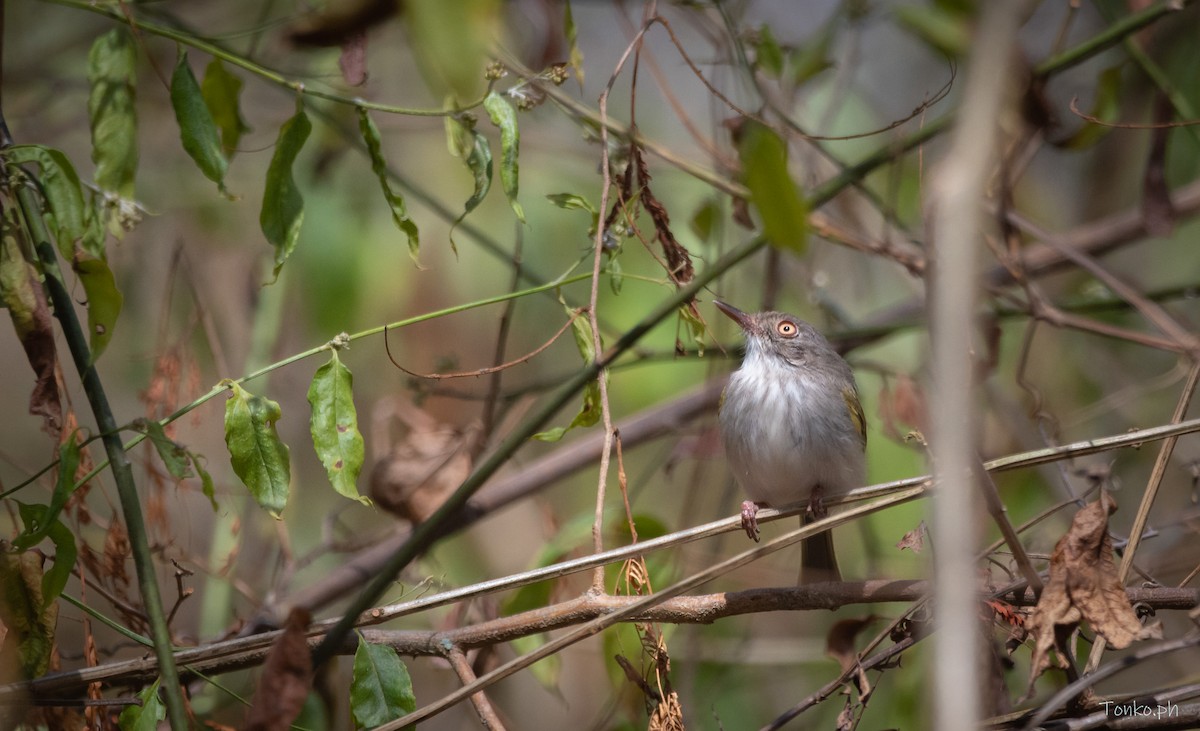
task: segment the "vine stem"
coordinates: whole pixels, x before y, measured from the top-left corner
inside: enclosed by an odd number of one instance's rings
[[[99,429],[117,490],[128,535],[141,595],[159,668],[170,727],[176,731],[187,731],[188,716],[173,655],[169,624],[163,607],[148,537],[130,461],[126,455],[108,399],[92,358],[86,336],[77,316],[70,295],[65,286],[55,249],[50,240],[35,191],[28,184],[18,184],[15,193],[24,224],[40,260],[48,293]],[[6,125],[0,115],[0,142],[6,147],[12,143]]]

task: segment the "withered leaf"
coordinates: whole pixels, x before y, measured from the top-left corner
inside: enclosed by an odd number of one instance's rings
[[[348,35],[341,44],[341,51],[338,62],[343,79],[349,86],[356,87],[361,86],[366,82],[368,74],[366,64],[367,36],[365,30],[359,30]]]
[[[910,550],[914,553],[919,553],[923,550],[924,540],[927,530],[926,524],[922,520],[916,528],[905,533],[901,540],[895,546],[901,550]]]
[[[276,639],[267,655],[257,691],[245,724],[246,731],[286,731],[301,712],[312,686],[313,674],[310,649],[307,642],[306,631],[312,619],[307,610],[297,607],[289,615],[282,634]]]
[[[472,446],[478,435],[475,428],[460,429],[444,423],[417,407],[403,402],[392,402],[373,416],[376,420],[395,421],[402,425],[400,437],[374,467],[370,481],[370,495],[375,504],[399,517],[414,522],[420,522],[432,514],[469,474],[472,464]]]
[[[1059,656],[1059,666],[1064,668],[1068,655],[1067,640],[1083,620],[1115,649],[1125,648],[1135,640],[1162,637],[1161,624],[1142,627],[1118,578],[1113,558],[1112,540],[1108,532],[1108,518],[1116,509],[1116,503],[1106,491],[1101,491],[1100,498],[1077,512],[1067,533],[1057,543],[1051,557],[1049,580],[1027,625],[1034,640],[1028,695],[1032,693],[1034,681],[1051,664],[1050,649],[1056,650]]]
[[[865,617],[841,620],[834,624],[829,631],[826,638],[826,654],[839,663],[843,673],[853,671],[852,675],[859,692],[860,703],[865,703],[871,692],[871,685],[864,671],[860,665],[855,643],[858,634],[876,619],[873,614]]]

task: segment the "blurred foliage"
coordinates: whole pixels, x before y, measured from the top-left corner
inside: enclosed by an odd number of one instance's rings
[[[0,298],[15,326],[1,335],[0,487],[11,516],[4,567],[10,634],[4,679],[46,673],[53,641],[69,667],[136,656],[117,630],[68,606],[55,629],[60,593],[77,598],[125,631],[143,632],[127,544],[146,539],[186,592],[171,620],[176,636],[209,643],[249,622],[270,624],[287,597],[311,587],[394,530],[397,519],[367,503],[383,460],[412,453],[422,435],[396,417],[396,402],[419,405],[455,456],[477,466],[550,393],[597,360],[590,314],[608,348],[689,284],[668,261],[671,237],[705,277],[726,254],[761,234],[771,241],[651,327],[606,374],[614,422],[668,403],[732,368],[740,344],[709,303],[716,293],[744,308],[785,308],[849,344],[870,428],[869,477],[879,483],[925,472],[921,405],[927,365],[923,275],[888,253],[904,247],[927,259],[927,183],[945,153],[938,136],[907,152],[902,143],[957,109],[980,3],[964,1],[659,3],[666,24],[652,25],[610,89],[608,147],[602,149],[598,99],[638,29],[641,6],[549,0],[375,3],[102,3],[28,0],[6,6],[4,115],[10,134]],[[1200,276],[1194,219],[1200,136],[1191,126],[1161,131],[1105,125],[1196,119],[1200,101],[1195,8],[1169,15],[1079,61],[1032,80],[1028,69],[1103,35],[1129,13],[1122,4],[1038,4],[1024,25],[1012,76],[1022,103],[999,120],[1012,147],[992,193],[1017,224],[991,252],[1038,252],[1045,231],[1101,237],[1088,223],[1157,204],[1144,180],[1155,163],[1180,199],[1167,231],[1118,239],[1095,257],[1194,332]],[[669,679],[691,727],[763,725],[837,675],[823,639],[836,618],[876,615],[876,633],[907,608],[880,604],[823,613],[769,613],[668,627],[622,624],[497,688],[490,699],[521,727],[643,728],[654,702],[613,659],[618,653],[655,689],[658,640],[670,655]],[[1031,326],[1030,303],[1038,300],[1104,327],[1162,336],[1145,317],[1088,273],[1064,266],[1013,286],[995,255],[980,318],[995,326],[979,345],[984,458],[1167,422],[1186,371],[1175,354],[1080,324]],[[593,463],[443,541],[407,570],[383,601],[542,567],[589,551],[598,472]],[[629,543],[617,468],[621,467],[641,541],[731,514],[738,502],[709,413],[650,444],[627,443],[608,471],[604,546]],[[23,184],[36,191],[124,438],[150,438],[153,449],[132,451],[150,536],[126,536],[107,472],[80,482],[102,460],[93,423],[39,285],[49,276],[13,200]],[[1102,484],[1119,488],[1116,531],[1130,526],[1156,447],[1007,473],[996,479],[1016,525]],[[456,681],[428,658],[403,659],[412,683],[388,688],[377,671],[399,663],[391,649],[369,643],[325,681],[339,696],[333,706],[311,697],[304,718],[375,723],[396,707],[423,706]],[[1157,532],[1137,556],[1158,579],[1177,581],[1196,565],[1195,439],[1181,441],[1151,518]],[[848,577],[926,577],[929,556],[895,548],[926,511],[916,502],[861,519],[835,533]],[[582,574],[396,620],[383,628],[447,629],[547,607],[590,586]],[[931,660],[920,642],[899,667],[869,674],[876,691],[860,722],[917,729],[930,724],[923,679]],[[601,387],[593,378],[504,467],[508,477],[601,430]],[[653,590],[748,548],[743,535],[728,534],[645,556]],[[198,690],[193,706],[206,722],[239,724],[258,677],[242,671]],[[796,555],[785,551],[700,588],[704,593],[790,584]],[[578,311],[570,337],[496,376],[420,381],[395,368],[384,350],[382,326],[394,361],[415,372],[475,371],[531,353]],[[1027,532],[1026,549],[1045,557],[1071,517],[1059,511]],[[831,202],[812,200],[813,191],[866,160],[867,176]],[[147,710],[120,713],[122,727],[150,727],[160,716],[156,684],[143,691]],[[801,727],[833,726],[841,709],[837,699],[804,716]],[[497,650],[501,660],[544,644],[540,633]],[[1019,694],[1029,655],[1021,651],[1004,681]],[[605,571],[608,591],[630,590],[628,566]],[[1011,580],[1012,565],[1003,553],[987,569],[996,585]],[[463,706],[421,728],[454,728],[472,713]],[[334,617],[354,592],[343,592],[315,609]],[[600,262],[594,313],[589,308],[592,261]],[[632,155],[625,130],[633,127],[644,147]],[[1161,686],[1179,679],[1169,666],[1155,677]],[[489,671],[497,658],[483,652],[476,673]],[[998,536],[981,518],[980,542]],[[71,567],[104,592],[86,591]]]

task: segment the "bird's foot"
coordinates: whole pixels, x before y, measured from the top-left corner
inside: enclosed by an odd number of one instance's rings
[[[819,520],[828,516],[828,510],[823,502],[824,492],[822,485],[817,485],[811,492],[806,512],[806,516],[811,520]]]
[[[752,501],[747,500],[742,503],[741,508],[741,525],[748,537],[758,543],[760,533],[756,516],[760,505]]]

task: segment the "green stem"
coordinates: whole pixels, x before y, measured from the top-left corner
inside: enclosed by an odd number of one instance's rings
[[[145,611],[149,623],[167,707],[168,719],[174,731],[185,731],[188,727],[188,719],[177,669],[173,659],[170,631],[160,595],[147,533],[131,465],[122,445],[119,431],[100,378],[92,360],[86,336],[76,314],[70,295],[65,286],[55,249],[47,231],[36,194],[30,185],[19,185],[15,192],[25,225],[42,265],[46,288],[97,423],[120,500]]]
[[[1107,49],[1121,42],[1124,38],[1153,23],[1169,13],[1177,12],[1180,8],[1179,0],[1163,0],[1140,11],[1131,14],[1110,25],[1097,35],[1073,47],[1040,62],[1033,70],[1034,77],[1042,77],[1078,64]],[[1194,0],[1184,0],[1183,5],[1190,4]]]
[[[348,336],[350,342],[382,333],[385,329],[394,330],[422,322],[550,290],[591,278],[591,272],[560,278],[548,283],[515,292],[511,292],[426,313],[385,325],[375,327]],[[201,396],[160,420],[159,424],[165,427],[208,401],[229,390],[233,384],[242,384],[299,361],[327,351],[331,346],[326,343],[263,367],[237,379],[224,380]],[[22,489],[50,470],[58,461],[54,461],[31,477],[0,495],[2,499]],[[83,485],[105,469],[110,463],[106,460],[99,463],[78,481],[76,487]],[[125,451],[131,450],[148,437],[141,431],[122,446]]]
[[[293,80],[206,40],[172,28],[133,17],[132,12],[126,13],[122,9],[129,10],[125,5],[117,6],[101,5],[85,0],[42,0],[64,6],[95,13],[147,33],[169,39],[204,52],[228,62],[264,79],[300,94],[335,102],[387,113],[415,116],[448,116],[483,105],[483,97],[464,105],[459,105],[451,109],[434,109],[414,108],[383,104],[309,88],[304,82]]]

